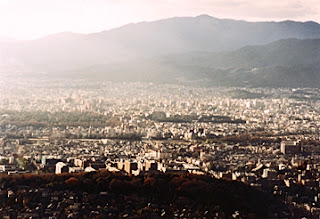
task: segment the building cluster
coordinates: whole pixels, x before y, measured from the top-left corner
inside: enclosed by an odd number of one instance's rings
[[[188,87],[181,85],[159,85],[140,83],[102,83],[82,86],[81,82],[68,84],[61,83],[46,85],[19,82],[19,87],[15,84],[5,84],[0,99],[0,109],[2,113],[0,120],[0,171],[9,174],[53,172],[57,174],[68,172],[96,171],[100,169],[137,175],[149,172],[177,172],[182,171],[197,174],[209,174],[215,177],[241,181],[280,197],[292,208],[292,214],[299,215],[302,211],[309,216],[320,215],[320,141],[319,137],[320,121],[320,106],[318,97],[320,93],[319,89],[219,88]],[[6,122],[13,112],[32,112],[89,112],[107,116],[103,126],[54,126],[49,124],[44,127],[22,126]],[[249,94],[259,94],[260,98],[254,98]],[[241,98],[234,94],[241,93]],[[243,93],[249,95],[243,98]]]

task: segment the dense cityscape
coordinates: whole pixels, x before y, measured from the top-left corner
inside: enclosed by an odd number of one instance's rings
[[[230,1],[212,0],[165,1],[129,0],[54,1],[50,0],[0,1],[0,219],[234,219],[320,219],[320,3],[314,0],[276,0],[264,1],[234,0]]]
[[[104,171],[131,176],[146,176],[150,174],[185,174],[204,175],[214,178],[241,182],[273,196],[286,204],[286,210],[269,212],[274,217],[318,217],[320,213],[319,165],[320,161],[319,119],[320,115],[319,95],[320,90],[315,88],[243,88],[205,87],[194,84],[168,84],[107,82],[63,81],[15,80],[7,78],[1,81],[0,108],[0,170],[2,175],[33,175],[53,173],[60,175],[97,172]],[[85,201],[71,194],[65,192],[48,195],[45,187],[36,190],[21,190],[27,193],[44,193],[49,198],[46,205],[23,205],[19,213],[15,213],[10,205],[1,205],[0,215],[4,218],[25,217],[44,218],[57,218],[64,213],[70,218],[77,218],[81,210],[86,209]],[[130,210],[121,210],[124,214],[96,205],[86,215],[106,215],[110,217],[130,217]],[[21,189],[3,185],[4,179],[0,180],[0,199],[7,204],[13,196],[18,203],[17,194]],[[172,211],[172,217],[191,217],[193,212],[178,211]],[[160,210],[155,214],[161,217],[165,216],[165,207],[161,210],[159,206],[152,206]],[[237,211],[227,217],[245,217]],[[67,215],[65,209],[60,206],[69,206]],[[216,216],[219,217],[219,211],[215,211]],[[205,216],[205,212],[199,215]]]

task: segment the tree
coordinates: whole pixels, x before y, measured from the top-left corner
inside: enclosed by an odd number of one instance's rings
[[[70,187],[75,187],[79,185],[79,180],[78,179],[74,177],[71,177],[64,182]]]

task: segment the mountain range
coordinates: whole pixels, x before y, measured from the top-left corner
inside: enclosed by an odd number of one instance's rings
[[[320,77],[320,24],[313,22],[297,22],[293,21],[273,22],[250,22],[226,19],[219,19],[206,15],[195,17],[176,17],[163,20],[126,25],[119,28],[92,34],[77,34],[68,32],[51,35],[37,40],[6,43],[0,43],[0,67],[2,73],[11,74],[18,71],[23,71],[25,75],[32,74],[39,74],[51,77],[82,77],[94,79],[129,81],[142,81],[180,82],[201,81],[212,85],[235,86],[309,87],[320,87],[316,82]]]

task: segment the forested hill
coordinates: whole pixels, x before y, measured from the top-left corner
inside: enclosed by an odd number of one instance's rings
[[[8,176],[3,174],[0,179],[0,185],[2,189],[0,193],[0,216],[9,215],[15,216],[24,215],[44,217],[51,212],[56,212],[62,218],[69,216],[79,218],[97,217],[102,218],[119,218],[123,217],[134,218],[157,218],[161,216],[168,218],[179,217],[192,218],[196,217],[219,218],[231,218],[233,214],[242,217],[267,218],[282,217],[287,210],[284,204],[273,197],[240,182],[224,180],[219,180],[206,176],[192,175],[183,173],[175,174],[154,174],[135,176],[126,176],[120,173],[112,173],[103,171],[89,173],[73,174],[63,174],[59,175],[51,174],[33,175],[29,174]]]

